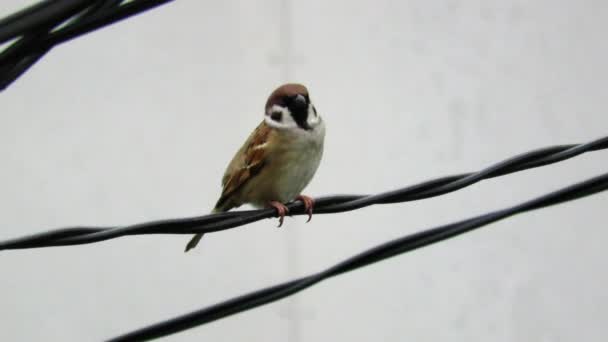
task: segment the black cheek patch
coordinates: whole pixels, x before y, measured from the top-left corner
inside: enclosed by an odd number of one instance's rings
[[[282,112],[272,112],[271,115],[271,119],[278,122],[282,121]]]

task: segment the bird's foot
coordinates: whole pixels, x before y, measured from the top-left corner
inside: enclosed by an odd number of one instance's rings
[[[308,219],[306,222],[310,221],[312,217],[312,214],[315,202],[314,199],[308,196],[302,195],[296,196],[296,200],[300,200],[304,203],[305,209],[305,211],[308,215]]]
[[[276,201],[271,201],[270,200],[269,205],[277,210],[277,214],[279,218],[279,223],[278,227],[282,226],[285,215],[289,214],[289,210],[283,203]]]

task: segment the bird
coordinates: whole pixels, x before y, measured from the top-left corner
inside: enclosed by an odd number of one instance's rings
[[[249,136],[228,165],[222,178],[222,192],[211,213],[224,212],[248,203],[257,208],[275,208],[279,219],[279,227],[282,226],[284,217],[289,211],[285,204],[295,200],[302,200],[310,222],[315,200],[300,193],[308,185],[319,167],[322,158],[325,134],[325,123],[310,99],[308,90],[303,84],[289,83],[280,86],[271,93],[265,104],[263,120]],[[197,234],[186,244],[185,253],[196,247],[203,234]]]

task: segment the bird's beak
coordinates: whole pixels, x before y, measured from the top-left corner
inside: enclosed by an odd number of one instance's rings
[[[295,97],[294,101],[294,105],[297,107],[302,108],[307,108],[308,104],[305,97],[303,95],[299,94]]]

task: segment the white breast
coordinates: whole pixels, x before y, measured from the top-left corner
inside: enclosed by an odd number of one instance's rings
[[[265,174],[254,177],[246,188],[246,201],[257,207],[266,207],[269,201],[278,201],[286,203],[295,199],[310,182],[319,166],[322,157],[325,132],[324,122],[320,121],[311,131],[298,130],[284,130],[279,133],[281,142],[271,153],[268,162],[263,171]]]
[[[322,122],[311,131],[301,131],[286,133],[293,135],[288,138],[292,141],[281,157],[281,170],[277,175],[277,186],[282,194],[281,202],[289,202],[299,195],[312,179],[320,163],[322,156],[325,131],[324,125]]]

